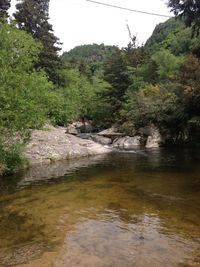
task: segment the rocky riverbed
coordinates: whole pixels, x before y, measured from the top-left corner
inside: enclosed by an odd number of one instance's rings
[[[24,156],[28,161],[31,165],[39,163],[50,163],[54,161],[67,159],[71,159],[81,157],[101,154],[108,153],[111,151],[108,147],[93,141],[80,138],[70,134],[66,134],[66,128],[62,127],[56,128],[51,126],[44,130],[34,130],[31,135],[31,139],[26,148],[24,154]]]
[[[25,149],[24,156],[28,161],[30,165],[41,163],[50,163],[56,161],[83,157],[103,154],[112,152],[115,148],[126,149],[131,149],[138,148],[142,145],[144,148],[143,139],[143,134],[138,134],[134,136],[126,136],[125,134],[118,132],[116,128],[111,128],[98,133],[84,132],[79,132],[75,126],[71,126],[67,128],[63,127],[54,127],[49,125],[42,130],[33,130],[31,134],[31,138]],[[159,142],[161,141],[161,137],[158,131],[154,126],[149,130],[149,134],[146,138],[146,148],[154,148],[159,146]]]

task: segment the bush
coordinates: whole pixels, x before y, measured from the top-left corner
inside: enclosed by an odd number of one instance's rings
[[[4,143],[0,142],[0,175],[12,173],[16,171],[18,167],[22,165],[23,161],[22,154],[22,145],[16,144],[7,145]]]
[[[152,123],[158,126],[163,133],[167,133],[175,137],[179,138],[184,131],[187,123],[188,116],[185,110],[186,106],[184,97],[181,93],[179,84],[171,84],[165,85],[154,85],[148,84],[141,90],[137,93],[130,95],[128,99],[127,98],[126,108],[128,120],[132,121],[137,128],[145,126]]]

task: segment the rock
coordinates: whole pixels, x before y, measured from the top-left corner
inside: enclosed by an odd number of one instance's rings
[[[121,133],[118,133],[117,129],[114,127],[110,127],[112,128],[109,128],[98,133],[98,135],[105,136],[110,135],[114,135],[112,134],[117,135]]]
[[[140,136],[136,136],[132,137],[127,136],[125,137],[119,138],[115,141],[114,141],[113,145],[114,147],[127,148],[132,148],[140,146],[140,142],[141,138]]]
[[[108,145],[112,143],[112,140],[109,138],[103,136],[99,136],[94,134],[86,133],[81,133],[76,136],[79,137],[83,139],[92,140],[95,142],[99,143],[103,145]]]
[[[68,125],[68,127],[66,129],[66,133],[72,134],[73,135],[77,135],[81,133],[91,133],[94,129],[94,128],[90,122],[84,122],[86,123],[81,122],[77,121],[79,122],[73,122],[72,124]]]
[[[74,124],[69,125],[66,129],[66,133],[74,135],[78,135],[80,132],[81,131],[77,128],[76,127]]]
[[[77,135],[81,133],[90,133],[95,130],[94,129],[94,128],[90,122],[85,122],[85,123],[78,121],[76,122],[71,123],[73,124],[68,125],[67,130],[66,128],[66,133],[72,134],[73,135]]]
[[[89,133],[81,133],[76,136],[82,139],[91,140],[92,140],[92,135]]]
[[[27,146],[25,150],[24,157],[29,161],[30,165],[47,162],[48,163],[58,160],[74,158],[85,156],[96,155],[105,153],[109,153],[111,150],[107,148],[100,144],[93,142],[95,141],[82,139],[70,134],[66,134],[66,128],[61,127],[55,128],[53,126],[52,130],[48,131],[37,130],[33,130],[31,135],[31,139]]]
[[[158,128],[153,125],[151,127],[151,135],[149,135],[147,139],[146,146],[144,147],[149,148],[157,148],[159,147],[162,140],[161,134],[160,133],[158,129]]]
[[[111,139],[111,141],[115,141],[113,140],[117,138],[117,137],[121,137],[125,135],[124,134],[117,131],[117,129],[113,127],[110,128],[105,130],[98,133],[99,136],[103,136]]]
[[[83,123],[78,129],[79,129],[81,133],[91,133],[94,129],[94,128],[90,123],[86,122],[87,123]]]
[[[113,142],[112,141],[110,138],[102,136],[94,135],[92,135],[92,140],[103,145],[109,145]]]

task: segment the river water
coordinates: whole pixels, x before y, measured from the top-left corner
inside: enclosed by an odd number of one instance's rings
[[[198,151],[180,150],[160,150],[123,151],[106,155],[66,162],[58,162],[51,165],[45,165],[37,166],[23,173],[0,180],[0,266],[25,266],[86,267],[173,267],[200,266],[200,156]]]

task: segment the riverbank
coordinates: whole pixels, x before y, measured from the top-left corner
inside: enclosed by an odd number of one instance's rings
[[[11,159],[7,164],[1,172],[1,175],[5,175],[16,172],[20,170],[25,169],[29,166],[34,166],[44,164],[49,164],[53,162],[79,158],[97,155],[103,155],[119,149],[127,149],[150,148],[155,148],[159,147],[160,136],[156,133],[158,132],[153,127],[146,137],[146,141],[144,144],[143,132],[136,135],[128,136],[124,133],[119,131],[117,128],[113,127],[97,133],[94,133],[92,130],[81,126],[86,126],[79,123],[78,126],[74,124],[67,127],[52,126],[47,124],[42,129],[38,130],[35,129],[31,130],[29,140],[25,143],[18,138],[19,146],[21,146],[20,152],[13,150],[16,154],[10,154],[15,165],[13,169],[9,170]],[[15,147],[15,140],[14,138],[11,141]],[[16,159],[20,159],[17,162]]]
[[[82,157],[102,154],[107,153],[111,151],[108,147],[90,140],[83,139],[70,134],[66,133],[66,128],[62,127],[58,127],[56,128],[52,126],[48,126],[45,130],[32,130],[30,141],[26,147],[23,156],[27,160],[29,165],[32,165],[40,163],[50,163],[54,161],[61,160],[77,158]]]

